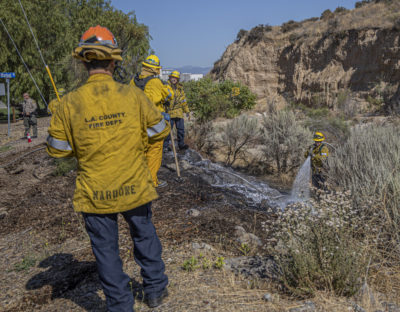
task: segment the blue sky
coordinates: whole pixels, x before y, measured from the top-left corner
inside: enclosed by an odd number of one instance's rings
[[[179,67],[187,65],[210,67],[220,58],[227,46],[235,40],[237,34],[240,29],[248,30],[259,24],[279,25],[291,19],[298,21],[312,17],[319,17],[325,9],[333,10],[340,5],[350,9],[354,8],[356,0],[211,0],[175,0],[171,1],[159,0],[112,0],[113,6],[125,12],[135,11],[138,21],[148,26],[152,37],[151,46],[161,61],[162,67]]]

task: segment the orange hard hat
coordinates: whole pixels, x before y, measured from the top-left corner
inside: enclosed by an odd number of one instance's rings
[[[94,27],[90,27],[82,36],[80,40],[79,46],[88,45],[94,45],[109,46],[113,48],[117,48],[118,47],[117,42],[114,36],[110,30],[108,28],[98,25]]]

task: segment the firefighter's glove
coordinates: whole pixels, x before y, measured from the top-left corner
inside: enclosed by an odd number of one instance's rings
[[[170,115],[167,113],[163,112],[161,113],[166,121],[170,121]]]
[[[170,107],[170,103],[171,102],[167,101],[164,103],[164,107],[168,109]]]

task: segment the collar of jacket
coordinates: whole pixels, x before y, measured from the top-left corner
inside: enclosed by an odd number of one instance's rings
[[[113,77],[107,74],[100,73],[98,74],[94,74],[89,77],[87,81],[87,83],[93,82],[96,81],[103,81],[101,80],[108,81],[113,80]]]
[[[172,84],[170,80],[168,80],[168,84],[174,89],[181,88],[182,85],[178,82],[176,84]]]
[[[148,74],[142,75],[144,74],[140,74],[139,77],[139,79],[143,79],[146,78],[150,76],[152,76],[156,77],[156,75]]]

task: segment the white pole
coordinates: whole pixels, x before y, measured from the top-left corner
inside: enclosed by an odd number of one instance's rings
[[[10,96],[9,91],[10,79],[8,78],[6,79],[7,87],[7,104],[8,120],[8,137],[12,136],[11,135],[10,118]]]

